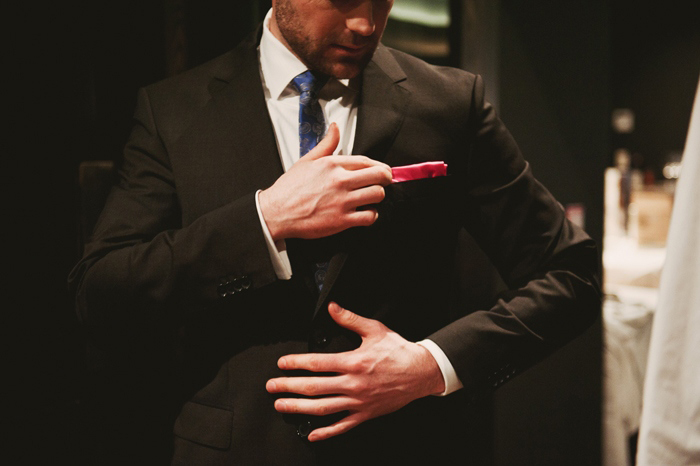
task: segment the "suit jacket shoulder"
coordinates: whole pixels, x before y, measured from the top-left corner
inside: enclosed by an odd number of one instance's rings
[[[224,89],[233,80],[245,74],[247,79],[252,71],[257,72],[257,53],[255,43],[252,37],[234,49],[209,61],[176,75],[147,86],[141,91],[146,97],[154,117],[158,119],[156,125],[160,128],[164,128],[166,137],[174,138],[196,118],[201,110],[211,101],[212,97]]]

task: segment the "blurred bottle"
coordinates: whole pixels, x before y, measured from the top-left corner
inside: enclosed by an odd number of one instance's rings
[[[631,156],[628,150],[623,148],[615,150],[615,165],[619,174],[619,203],[618,205],[620,213],[619,219],[621,228],[623,233],[627,234],[629,230],[629,211],[631,198],[632,184]]]

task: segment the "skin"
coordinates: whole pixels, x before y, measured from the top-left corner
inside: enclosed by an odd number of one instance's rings
[[[366,421],[397,410],[419,397],[444,392],[444,381],[439,367],[430,353],[420,345],[406,340],[377,321],[359,316],[331,302],[328,311],[336,323],[359,334],[363,344],[356,350],[344,353],[286,355],[278,361],[279,369],[294,369],[337,374],[333,376],[303,377],[282,377],[269,380],[266,385],[267,392],[317,396],[313,399],[279,398],[274,405],[278,412],[322,415],[345,411],[351,414],[332,425],[310,432],[308,440],[313,442],[339,435]],[[298,161],[269,188],[259,194],[260,209],[273,239],[300,238],[313,239],[331,235],[352,227],[369,226],[377,220],[377,210],[357,208],[384,200],[384,187],[392,182],[391,168],[387,165],[360,155],[346,156],[332,155],[340,140],[336,124],[331,124],[325,137],[317,146]],[[309,68],[339,78],[351,78],[358,75],[371,58],[383,33],[393,0],[274,0],[270,31]]]
[[[329,236],[351,227],[372,225],[377,218],[376,210],[356,210],[360,206],[377,203],[384,199],[384,187],[391,182],[391,170],[389,166],[363,156],[348,156],[332,155],[339,141],[339,132],[335,124],[331,124],[325,138],[313,149],[298,161],[268,189],[261,192],[259,196],[260,207],[272,238],[276,240],[296,237],[310,239]]]
[[[360,334],[364,343],[357,349],[346,353],[286,355],[277,362],[281,370],[295,369],[338,374],[330,377],[283,377],[269,380],[265,388],[271,393],[285,393],[322,396],[314,399],[282,398],[274,403],[278,412],[322,415],[348,410],[350,414],[333,425],[313,430],[307,439],[312,442],[323,440],[343,433],[367,420],[395,411],[418,398],[444,391],[444,381],[439,367],[433,357],[424,347],[408,341],[375,320],[363,318],[331,302],[329,306],[330,315],[338,324]],[[326,236],[350,227],[372,224],[378,218],[375,210],[356,210],[357,206],[379,202],[384,196],[383,186],[391,181],[391,169],[385,165],[362,156],[331,156],[340,139],[337,127],[332,124],[325,139],[300,160],[270,188],[260,194],[261,209],[274,238],[298,237],[311,238]],[[278,216],[274,221],[265,216],[271,206],[263,207],[264,194],[274,189],[282,193],[274,205]]]
[[[391,182],[391,169],[386,164],[359,156],[332,156],[338,142],[337,130],[332,124],[326,137],[317,147],[302,158],[271,187],[260,194],[259,199],[262,215],[274,240],[296,237],[310,239],[328,236],[352,227],[372,225],[377,217],[377,210],[356,211],[358,206],[380,202],[384,197],[383,187]],[[393,0],[272,0],[273,12],[269,27],[271,32],[310,69],[321,71],[337,78],[350,78],[358,75],[371,58],[384,31]]]
[[[374,53],[384,31],[393,0],[275,0],[273,4],[273,16],[270,25],[271,32],[310,69],[316,70],[337,78],[351,78],[357,76],[369,61]]]
[[[282,377],[269,380],[265,386],[269,393],[293,393],[303,395],[324,397],[311,399],[291,398],[281,398],[275,401],[275,410],[284,413],[299,413],[313,415],[325,415],[349,410],[349,415],[332,425],[316,429],[310,433],[308,440],[312,442],[324,440],[346,432],[364,422],[395,411],[416,399],[444,391],[444,382],[439,367],[428,351],[421,346],[408,341],[376,320],[365,318],[344,309],[335,303],[330,303],[328,310],[335,323],[360,335],[363,342],[358,349],[343,353],[286,355],[278,360],[278,368],[285,370],[305,370],[313,372],[336,373],[334,376],[312,377]]]

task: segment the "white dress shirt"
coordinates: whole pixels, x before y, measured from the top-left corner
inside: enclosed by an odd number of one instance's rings
[[[307,71],[307,67],[273,35],[269,28],[271,9],[265,17],[261,42],[258,49],[261,78],[266,102],[272,123],[283,168],[286,172],[299,158],[299,94],[291,84],[292,79],[301,73]],[[340,141],[334,154],[351,156],[354,142],[357,120],[357,100],[359,88],[355,79],[340,79],[331,78],[319,93],[319,103],[322,109],[327,127],[335,121],[340,134]],[[291,279],[292,271],[284,240],[273,241],[262,215],[258,199],[259,191],[256,195],[256,205],[274,269],[279,279]],[[432,354],[441,370],[445,384],[445,391],[440,395],[446,395],[463,387],[451,363],[439,346],[429,339],[417,342]]]

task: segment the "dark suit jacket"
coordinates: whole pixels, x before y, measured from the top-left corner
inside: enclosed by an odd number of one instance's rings
[[[453,463],[456,458],[475,459],[476,450],[464,446],[484,428],[468,413],[481,397],[578,334],[594,320],[599,311],[598,260],[592,240],[566,220],[562,208],[535,178],[512,138],[485,99],[481,78],[459,70],[431,66],[410,56],[381,46],[364,72],[354,151],[396,166],[441,159],[448,163],[448,176],[389,185],[375,226],[353,229],[319,241],[287,241],[295,275],[289,282],[275,278],[254,203],[254,191],[270,186],[283,172],[261,86],[254,40],[209,63],[140,91],[133,131],[126,146],[120,175],[82,260],[72,274],[79,314],[93,340],[139,392],[158,398],[164,423],[174,430],[174,464],[376,464],[360,458],[372,452],[378,464]],[[465,388],[445,398],[431,397],[416,401],[396,413],[369,422],[333,440],[310,445],[297,433],[332,420],[279,415],[264,388],[267,379],[281,375],[275,362],[283,354],[302,352],[339,352],[357,347],[359,340],[333,323],[325,310],[330,299],[361,315],[379,320],[411,341],[431,337],[450,358]],[[321,296],[313,291],[310,266],[317,257],[332,257]]]

